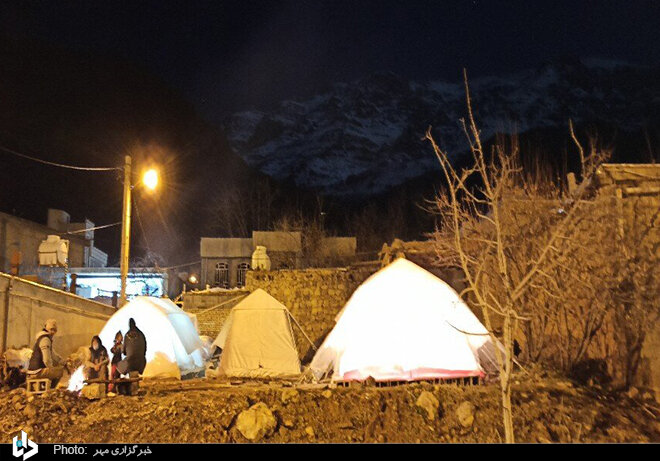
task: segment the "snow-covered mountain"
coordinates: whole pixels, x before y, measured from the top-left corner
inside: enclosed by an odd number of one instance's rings
[[[423,139],[427,126],[432,125],[435,138],[452,156],[464,155],[468,145],[459,120],[465,116],[465,95],[462,83],[437,81],[422,83],[403,80],[392,74],[377,74],[359,81],[335,85],[329,92],[301,102],[285,101],[274,112],[246,111],[232,115],[225,123],[225,130],[233,148],[248,164],[275,178],[293,180],[299,187],[317,190],[330,195],[369,195],[378,193],[439,167],[430,147]],[[613,62],[565,60],[508,76],[473,79],[470,84],[475,113],[484,141],[498,132],[515,132],[521,134],[531,129],[566,126],[568,120],[613,124],[620,130],[635,130],[649,124],[657,126],[660,120],[660,68],[641,68]]]

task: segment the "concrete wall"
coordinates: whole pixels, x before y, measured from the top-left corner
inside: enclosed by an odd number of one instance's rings
[[[82,345],[88,345],[93,335],[98,334],[109,317],[115,312],[114,308],[42,285],[5,274],[0,274],[0,350],[4,351],[8,348],[25,346],[32,347],[36,333],[41,330],[46,319],[53,318],[58,321],[58,331],[54,341],[54,350],[64,358]]]
[[[302,234],[298,231],[253,231],[252,234],[253,247],[260,246],[265,246],[268,252],[275,252],[292,253],[296,254],[302,252]]]

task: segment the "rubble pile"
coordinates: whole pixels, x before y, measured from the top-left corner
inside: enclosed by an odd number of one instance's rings
[[[421,383],[389,387],[364,386],[331,388],[324,386],[285,387],[284,383],[250,383],[234,384],[215,379],[186,381],[147,380],[142,383],[138,396],[119,396],[90,400],[63,390],[57,390],[39,395],[27,395],[23,389],[0,393],[0,443],[9,442],[14,434],[23,429],[37,442],[101,443],[170,442],[180,443],[237,442],[502,442],[499,388],[495,385],[467,387]],[[568,381],[521,382],[514,387],[514,422],[518,442],[660,442],[660,407],[647,393],[629,394],[596,394],[593,389],[575,386]]]

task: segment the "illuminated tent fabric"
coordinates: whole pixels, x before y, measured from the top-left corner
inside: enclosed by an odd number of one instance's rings
[[[292,331],[289,312],[286,307],[262,289],[257,289],[234,307],[213,344],[223,349],[219,367],[220,373],[230,376],[243,377],[279,377],[300,374],[300,363]]]
[[[452,288],[442,280],[408,260],[401,258],[375,273],[358,288],[336,318],[336,324],[315,355],[310,367],[317,379],[330,372],[334,381],[363,380],[371,376],[378,381],[401,381],[478,376],[484,376],[484,367],[492,367],[493,351],[492,342],[486,329]]]
[[[173,377],[180,378],[182,374],[198,371],[204,368],[202,343],[191,319],[185,312],[168,299],[152,297],[136,297],[120,309],[109,319],[99,335],[109,353],[112,346],[116,332],[120,331],[125,335],[128,329],[128,324],[130,317],[134,319],[138,328],[144,333],[147,343],[147,365],[142,376],[149,377]]]

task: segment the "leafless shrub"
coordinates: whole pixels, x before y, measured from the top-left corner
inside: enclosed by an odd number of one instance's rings
[[[511,380],[514,362],[514,336],[522,329],[544,332],[561,328],[562,322],[580,313],[566,311],[552,313],[554,306],[559,305],[565,288],[560,285],[573,276],[578,284],[581,268],[571,267],[576,258],[570,253],[581,246],[576,237],[584,227],[581,220],[584,215],[588,185],[603,157],[595,148],[588,155],[580,154],[583,167],[582,185],[568,195],[554,184],[528,181],[518,164],[519,147],[516,138],[500,138],[490,153],[485,152],[473,114],[467,78],[465,74],[468,119],[462,121],[474,163],[471,167],[458,171],[452,166],[449,155],[438,146],[429,130],[426,135],[440,163],[446,182],[446,189],[437,196],[435,203],[439,218],[439,224],[435,239],[437,252],[442,264],[461,267],[468,285],[464,293],[481,312],[486,326],[495,341],[502,343],[502,349],[495,349],[499,367],[505,441],[514,442],[511,397]],[[501,335],[495,336],[495,327],[501,328]],[[593,328],[590,323],[584,329],[590,332]],[[540,345],[533,345],[531,350],[542,349]],[[559,271],[564,279],[556,279]]]

